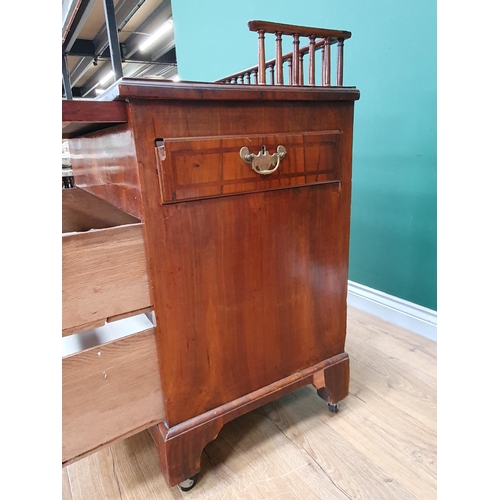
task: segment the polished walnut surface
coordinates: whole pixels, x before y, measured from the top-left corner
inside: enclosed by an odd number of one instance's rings
[[[292,106],[286,102],[231,101],[234,92],[228,92],[226,99],[192,101],[130,100],[130,115],[135,137],[143,204],[143,217],[156,317],[160,369],[165,393],[166,424],[174,425],[344,351],[351,170],[352,102],[298,102]],[[243,147],[252,133],[272,145],[277,137],[298,136],[309,146],[283,159],[284,171],[330,171],[330,179],[314,183],[315,176],[302,186],[264,186],[274,180],[263,179],[236,155],[227,160],[230,173],[240,173],[241,192],[231,195],[212,193],[204,199],[164,204],[161,186],[166,174],[176,167],[167,153],[166,160],[160,160],[155,139],[166,138],[197,142],[197,153],[187,147],[185,155],[207,154],[206,159],[176,165],[185,170],[184,177],[195,176],[203,168],[221,178],[226,164],[225,152],[211,153],[209,146],[218,141],[223,149],[227,137],[241,137]],[[256,184],[264,183],[256,193],[245,180],[253,174]],[[331,130],[330,141],[320,142],[317,137],[327,137]]]
[[[281,102],[286,101],[290,102],[333,101],[354,101],[359,99],[360,94],[358,88],[346,86],[334,87],[299,86],[295,87],[284,85],[232,85],[202,82],[181,82],[175,83],[167,81],[159,81],[128,78],[122,78],[107,89],[99,98],[100,102],[130,99],[156,99],[167,100],[204,101],[225,100],[262,102],[266,101]]]
[[[62,100],[62,138],[66,139],[75,137],[118,124],[127,122],[127,108],[124,102],[111,102],[104,104],[93,101],[85,100]]]
[[[298,387],[312,382],[326,402],[335,403],[347,395],[349,380],[349,360],[345,350],[347,278],[350,218],[353,106],[360,93],[354,88],[326,88],[245,86],[187,83],[145,82],[123,79],[112,86],[99,104],[126,101],[127,122],[70,139],[76,184],[142,221],[150,292],[156,319],[155,337],[164,408],[164,425],[155,432],[166,481],[174,485],[198,471],[201,448],[216,436],[225,421]],[[263,177],[239,156],[242,146],[256,154],[265,146],[271,154],[281,145],[288,151],[275,173]]]
[[[184,200],[217,197],[239,193],[246,193],[330,181],[338,181],[340,173],[340,162],[338,154],[338,147],[340,143],[340,130],[294,134],[221,136],[208,138],[178,139],[165,138],[162,143],[165,153],[165,160],[158,163],[160,186],[163,204]],[[282,146],[285,150],[285,157],[281,159],[273,175],[256,175],[255,171],[249,167],[249,163],[241,160],[240,150],[245,147],[253,154],[260,154],[264,144],[267,156]]]

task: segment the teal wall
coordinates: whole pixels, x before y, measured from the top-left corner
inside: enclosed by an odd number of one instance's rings
[[[345,42],[344,86],[357,86],[362,96],[355,106],[353,165],[353,188],[349,279],[356,282],[432,309],[436,310],[436,157],[437,141],[436,112],[436,0],[365,0],[342,2],[335,0],[259,0],[245,1],[213,0],[206,2],[195,0],[172,0],[179,74],[183,80],[211,81],[257,64],[257,35],[247,30],[247,21],[254,19],[352,31],[352,38]],[[266,59],[274,57],[273,36],[268,36]]]

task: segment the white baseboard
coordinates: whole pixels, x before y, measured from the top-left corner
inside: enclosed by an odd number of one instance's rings
[[[437,341],[437,312],[435,311],[399,298],[354,282],[348,281],[348,296],[347,301],[349,305],[374,315],[384,320],[397,325],[421,335],[432,340]]]

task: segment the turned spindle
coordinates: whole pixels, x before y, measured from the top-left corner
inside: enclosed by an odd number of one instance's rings
[[[292,45],[293,43],[292,60],[292,67],[293,67],[291,84],[295,86],[299,85],[299,43],[300,43],[298,34],[292,34],[293,38]]]
[[[309,85],[314,86],[315,86],[315,53],[316,47],[315,42],[316,36],[312,35],[308,37],[310,41],[309,44],[309,82],[308,80]]]
[[[329,37],[325,37],[324,42],[322,53],[323,57],[322,63],[323,61],[322,74],[323,75],[322,82],[322,86],[330,86],[330,75],[331,71],[330,62],[331,57],[330,56],[330,46],[331,40]]]
[[[343,56],[344,40],[342,39],[338,39],[337,46],[337,66],[336,85],[338,86],[342,86],[343,84]]]
[[[266,85],[265,62],[265,30],[259,30],[258,33],[258,84]]]
[[[283,65],[282,42],[282,32],[276,32],[276,85],[284,85],[283,78]]]

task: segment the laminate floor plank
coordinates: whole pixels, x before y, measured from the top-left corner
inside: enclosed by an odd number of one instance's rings
[[[305,388],[297,394],[292,394],[270,404],[263,408],[269,418],[295,443],[299,444],[325,472],[334,484],[349,498],[368,500],[416,500],[415,496],[408,491],[393,477],[384,470],[384,464],[378,465],[376,460],[359,450],[354,443],[348,439],[348,433],[338,432],[339,421],[344,419],[347,409],[343,413],[332,414],[327,411],[326,405],[317,406],[308,404],[307,392],[312,396],[316,396],[309,388]]]
[[[292,394],[302,404],[317,412],[318,416],[313,419],[317,426],[316,435],[321,433],[323,441],[330,442],[332,431],[343,437],[349,443],[342,446],[353,455],[360,453],[370,461],[375,469],[381,469],[388,477],[389,483],[393,480],[397,482],[416,498],[433,498],[432,494],[436,487],[436,447],[432,437],[436,432],[430,429],[417,422],[412,422],[412,427],[407,430],[406,423],[412,418],[405,414],[399,415],[397,409],[389,407],[387,402],[377,414],[370,405],[350,395],[341,403],[339,412],[332,418],[322,412],[323,403],[318,398],[313,388],[303,387]],[[284,402],[280,399],[273,405],[279,405]],[[292,414],[300,413],[299,409],[294,409]],[[400,423],[401,418],[405,424],[402,429]],[[389,491],[386,498],[393,498]]]
[[[412,379],[417,379],[422,381],[422,383],[427,385],[426,389],[434,395],[436,392],[436,359],[424,353],[418,349],[411,346],[399,346],[390,338],[375,331],[369,332],[369,329],[359,325],[347,325],[361,334],[346,338],[346,348],[347,352],[355,350],[361,352],[358,354],[368,354],[366,361],[374,360],[379,363],[383,362],[388,363],[395,368],[399,367],[406,377],[408,367],[412,366]]]
[[[67,468],[63,468],[62,471],[62,500],[72,500],[71,486],[70,485]]]
[[[270,420],[259,409],[229,423],[222,430],[218,439],[208,445],[205,450],[210,457],[212,468],[222,463],[231,470],[232,495],[227,498],[241,498],[235,494],[254,487],[262,494],[262,498],[307,498],[311,491],[317,491],[316,498],[347,500],[346,496],[333,485],[328,477],[306,451],[299,447]]]
[[[262,499],[319,500],[435,500],[437,487],[436,472],[436,343],[353,308],[349,307],[346,349],[351,359],[351,379],[350,394],[341,404],[338,414],[332,414],[312,386],[307,386],[236,419],[223,427],[217,439],[206,446],[201,457],[201,472],[195,489],[185,493],[167,486],[160,471],[155,444],[147,431],[118,442],[63,469],[63,500],[161,500],[188,498],[192,500],[258,500]]]
[[[116,446],[110,446],[79,461],[67,467],[73,500],[82,499],[90,500],[119,499],[121,498],[120,484],[116,481],[115,462],[113,451]]]
[[[390,400],[393,405],[397,406],[416,419],[431,427],[435,427],[436,423],[437,401],[436,374],[435,367],[437,361],[428,361],[434,365],[434,376],[419,371],[411,362],[411,358],[403,361],[398,357],[387,355],[373,342],[369,344],[360,340],[357,335],[358,329],[352,328],[353,335],[347,335],[346,348],[351,360],[351,375],[350,394],[365,401],[364,393],[369,389],[384,399]],[[407,331],[407,336],[418,336]]]
[[[356,329],[356,338],[369,341],[373,340],[376,345],[384,349],[396,352],[414,366],[419,366],[424,370],[430,370],[431,374],[436,372],[434,363],[437,358],[436,342],[430,339],[417,335],[394,324],[389,323],[368,313],[349,306],[348,321],[348,328]]]

